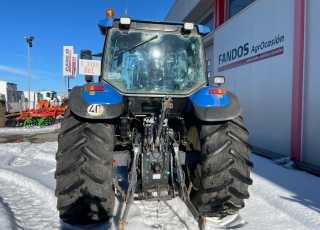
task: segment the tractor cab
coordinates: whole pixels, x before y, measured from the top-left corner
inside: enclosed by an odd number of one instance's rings
[[[128,30],[122,30],[121,18],[119,21],[114,21],[113,25],[106,34],[105,47],[103,54],[103,68],[101,78],[120,91],[124,94],[154,94],[187,95],[207,83],[206,74],[204,53],[201,47],[201,38],[196,29],[191,33],[189,30],[188,37],[184,33],[184,25],[178,25],[171,26],[166,30],[159,30],[159,26],[166,28],[165,24],[156,25],[152,23],[132,21],[128,20]],[[141,30],[141,26],[145,26],[148,30]]]

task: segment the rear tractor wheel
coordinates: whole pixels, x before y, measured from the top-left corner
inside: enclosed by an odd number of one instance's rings
[[[61,125],[61,132],[58,138],[58,150],[56,156],[57,163],[55,176],[56,180],[56,185],[57,207],[61,219],[65,222],[71,224],[80,224],[84,225],[107,221],[113,216],[114,204],[114,189],[112,184],[112,180],[114,172],[112,165],[114,141],[114,125],[111,123],[98,123],[75,116],[68,108]]]
[[[200,215],[207,217],[211,217],[222,218],[226,216],[236,214],[240,209],[244,207],[244,199],[249,199],[248,187],[252,182],[250,175],[250,171],[254,164],[250,160],[251,147],[248,143],[248,131],[243,126],[243,121],[240,116],[235,119],[223,122],[204,122],[197,119],[193,119],[193,123],[189,129],[188,136],[189,150],[195,150],[201,152],[201,165],[187,165],[187,173],[192,186],[190,197],[192,202],[197,209]]]

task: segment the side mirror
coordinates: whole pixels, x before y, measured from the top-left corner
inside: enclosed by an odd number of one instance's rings
[[[90,50],[81,50],[80,53],[80,59],[92,60],[92,51]]]

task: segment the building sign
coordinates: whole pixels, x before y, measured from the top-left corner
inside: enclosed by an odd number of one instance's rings
[[[72,78],[76,78],[77,70],[77,60],[78,56],[77,54],[73,54],[72,57]]]
[[[72,56],[73,58],[73,46],[63,46],[63,61],[62,65],[63,71],[63,76],[68,77],[73,77],[72,71],[73,65]]]
[[[267,41],[263,41],[257,45],[252,45],[251,52],[249,48],[249,43],[245,43],[244,45],[240,45],[238,48],[234,48],[230,50],[219,55],[218,66],[219,64],[218,71],[219,72],[234,68],[244,65],[276,56],[284,53],[284,46],[279,47],[247,58],[242,59],[227,65],[219,66],[221,65],[240,58],[243,57],[247,56],[251,54],[255,54],[260,52],[264,49],[268,49],[270,47],[277,45],[281,45],[280,43],[284,42],[284,36],[277,35],[274,39],[272,39]]]
[[[284,53],[284,46],[277,48],[254,56],[237,61],[230,64],[225,65],[220,67],[218,67],[218,72],[219,72],[234,68],[255,62],[259,61],[276,56]]]

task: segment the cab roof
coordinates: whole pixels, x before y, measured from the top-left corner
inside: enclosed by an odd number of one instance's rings
[[[134,29],[147,30],[152,30],[170,32],[179,31],[183,28],[184,24],[184,22],[167,21],[161,21],[139,20],[132,20],[131,18],[131,21],[130,28]],[[106,35],[108,29],[111,28],[121,28],[120,19],[108,18],[99,21],[98,25],[101,33],[102,35]],[[191,32],[194,33],[200,34],[204,36],[210,33],[210,29],[207,27],[202,25],[196,24],[195,23],[194,28]]]

